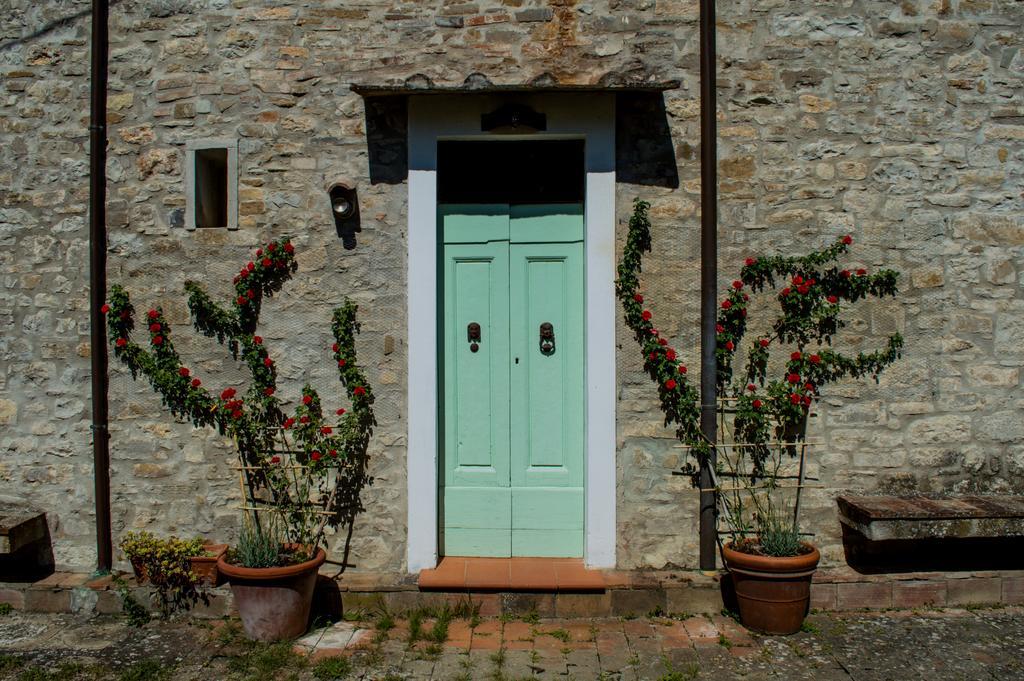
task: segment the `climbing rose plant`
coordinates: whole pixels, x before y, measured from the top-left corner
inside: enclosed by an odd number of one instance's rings
[[[904,341],[899,333],[890,336],[884,349],[849,357],[833,349],[831,340],[845,324],[839,317],[844,307],[867,297],[896,296],[898,272],[886,269],[870,274],[864,269],[845,269],[836,263],[854,243],[847,235],[825,248],[802,256],[748,256],[719,306],[716,325],[717,397],[731,405],[733,439],[739,444],[735,469],[742,471],[751,490],[760,482],[771,490],[784,453],[795,454],[794,444],[805,439],[808,410],[825,384],[847,377],[871,376],[875,378],[899,356]],[[637,198],[618,272],[616,291],[623,306],[625,320],[643,351],[644,369],[656,384],[666,424],[675,426],[677,438],[690,448],[693,458],[683,467],[694,479],[713,448],[700,428],[699,390],[690,382],[688,369],[679,354],[660,333],[649,305],[639,290],[643,255],[651,249],[649,204]],[[745,341],[750,293],[769,289],[775,290],[780,312],[767,334]],[[767,374],[771,350],[789,346],[781,376],[770,378]],[[735,540],[750,531],[742,508],[728,513]],[[764,498],[753,498],[756,520],[769,522],[777,509],[764,506]],[[746,366],[738,375],[735,367],[739,353],[745,353]]]
[[[185,287],[194,328],[225,346],[234,360],[243,360],[252,378],[248,388],[229,386],[211,391],[191,368],[184,365],[174,346],[171,329],[160,307],[149,309],[141,321],[146,342],[135,343],[136,311],[122,286],[113,285],[102,311],[107,317],[108,334],[115,356],[129,368],[134,379],[144,375],[174,417],[188,419],[197,427],[213,427],[234,440],[250,503],[282,515],[288,540],[312,547],[321,546],[326,526],[360,510],[357,491],[366,483],[367,448],[374,424],[373,393],[356,359],[357,306],[348,299],[333,312],[331,357],[349,399],[349,409],[338,408],[326,416],[319,393],[308,383],[303,386],[300,400],[292,412],[287,414],[277,394],[277,366],[262,337],[256,334],[264,299],[279,291],[297,269],[293,244],[285,238],[260,247],[233,279],[234,295],[226,305],[215,302],[197,282],[187,281]]]

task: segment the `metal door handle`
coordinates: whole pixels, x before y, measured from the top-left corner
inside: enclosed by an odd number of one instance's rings
[[[478,351],[479,347],[479,342],[481,342],[481,328],[479,323],[472,322],[467,325],[467,340],[470,344],[470,351],[474,353]]]
[[[555,337],[553,325],[549,322],[543,322],[539,328],[539,346],[542,354],[549,355],[554,353],[555,349]]]

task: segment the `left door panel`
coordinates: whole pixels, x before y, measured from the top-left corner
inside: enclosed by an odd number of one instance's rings
[[[443,248],[444,324],[444,397],[441,406],[445,431],[443,457],[445,471],[442,512],[443,544],[446,555],[489,556],[511,556],[511,519],[509,407],[509,258],[507,240],[480,244],[446,243]],[[507,211],[502,215],[461,216],[445,220],[445,241],[459,239],[459,230],[491,236],[509,232]],[[479,337],[469,333],[478,324]]]

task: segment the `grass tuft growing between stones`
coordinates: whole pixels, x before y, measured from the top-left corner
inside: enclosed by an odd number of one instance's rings
[[[314,677],[319,681],[334,681],[346,678],[352,671],[352,663],[347,657],[338,657],[324,658],[315,664],[312,671]]]

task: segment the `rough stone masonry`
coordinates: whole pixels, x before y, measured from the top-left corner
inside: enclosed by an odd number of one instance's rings
[[[297,245],[301,272],[265,309],[262,333],[278,365],[286,399],[308,378],[336,402],[340,397],[328,351],[330,309],[348,294],[361,305],[360,353],[378,396],[379,425],[371,446],[373,485],[363,492],[367,511],[356,524],[350,560],[361,570],[402,572],[405,553],[406,365],[418,350],[405,344],[406,200],[402,106],[365,101],[349,89],[353,83],[400,83],[412,77],[455,86],[474,74],[504,85],[540,79],[591,85],[617,78],[682,81],[681,87],[656,98],[619,96],[617,211],[622,235],[634,196],[650,199],[656,234],[643,280],[661,329],[698,366],[699,178],[697,0],[326,1],[122,0],[111,7],[108,176],[109,280],[126,285],[138,306],[163,305],[182,355],[209,386],[228,386],[242,377],[219,346],[190,332],[181,284],[191,277],[227,297],[231,276],[261,241],[288,233]],[[718,0],[722,285],[731,281],[747,254],[805,251],[849,232],[857,240],[851,265],[902,270],[900,298],[862,305],[848,314],[844,348],[871,349],[897,329],[907,337],[905,355],[880,380],[831,385],[813,423],[815,487],[805,496],[806,517],[828,565],[843,561],[834,497],[842,491],[1024,491],[1024,425],[1020,372],[1024,357],[1024,252],[1024,3],[1012,0]],[[0,14],[0,499],[29,501],[47,511],[59,567],[92,568],[95,559],[89,408],[87,229],[88,1],[7,0]],[[238,494],[231,449],[222,437],[171,421],[150,389],[111,363],[114,539],[131,528],[231,540],[238,523]],[[696,493],[685,478],[670,475],[685,455],[666,428],[631,336],[618,328],[618,566],[696,566]],[[238,143],[238,230],[184,230],[184,149],[189,140],[232,138]],[[341,174],[358,181],[362,224],[355,250],[343,249],[331,221],[324,180]],[[372,173],[368,136],[391,155]]]

